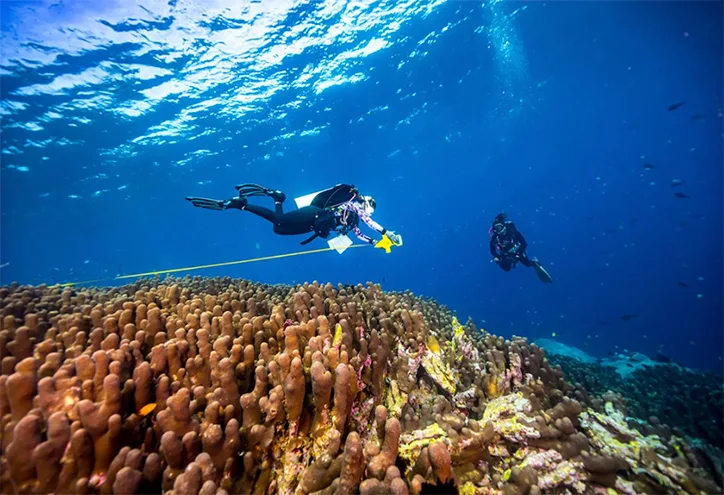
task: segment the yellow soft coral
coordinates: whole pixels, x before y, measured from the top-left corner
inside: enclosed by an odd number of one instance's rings
[[[645,437],[638,431],[630,428],[626,423],[624,415],[613,407],[612,403],[607,402],[605,406],[605,415],[589,409],[581,414],[582,425],[593,444],[602,449],[605,453],[622,457],[628,461],[632,468],[637,468],[641,459],[642,448],[657,450],[666,450],[658,437],[654,435]]]
[[[319,425],[313,435],[313,444],[311,448],[313,458],[317,459],[327,450],[332,438],[337,430],[333,426],[333,417],[332,420],[328,420]]]
[[[447,438],[447,434],[436,422],[423,429],[404,433],[400,438],[398,452],[398,456],[407,461],[408,470],[413,468],[422,449],[434,442],[443,441]]]
[[[283,436],[277,440],[272,447],[276,461],[274,465],[275,477],[278,484],[277,493],[290,494],[294,493],[306,465],[308,453],[311,446],[311,439],[307,436]]]
[[[539,431],[532,426],[525,424],[525,421],[533,421],[526,416],[531,410],[531,403],[520,393],[514,393],[497,398],[487,403],[481,422],[481,425],[491,422],[496,433],[510,441],[517,442],[522,442],[527,438],[538,438],[540,435]]]
[[[424,369],[431,378],[442,388],[450,394],[455,394],[457,378],[456,374],[443,361],[441,354],[434,352],[425,352],[420,363]]]
[[[468,481],[461,486],[459,490],[459,494],[462,495],[475,495],[477,492],[477,488],[473,483]]]
[[[628,426],[625,416],[620,411],[616,410],[611,402],[606,402],[605,407],[605,414],[599,413],[591,409],[582,412],[580,416],[582,427],[589,439],[590,443],[605,453],[622,458],[628,463],[634,473],[643,475],[655,479],[657,483],[669,489],[673,493],[684,495],[689,493],[686,487],[687,477],[680,467],[674,464],[672,459],[666,455],[666,449],[658,436],[654,435],[644,436],[639,431]]]
[[[452,323],[454,335],[455,339],[461,337],[464,333],[464,327],[461,325],[456,317],[453,317]]]
[[[402,408],[407,403],[408,395],[400,390],[396,380],[391,380],[388,387],[385,391],[384,401],[389,417],[400,417]]]

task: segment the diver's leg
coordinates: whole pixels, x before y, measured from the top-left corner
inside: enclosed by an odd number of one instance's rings
[[[529,267],[533,266],[534,262],[529,259],[526,253],[519,253],[517,257],[518,261],[520,261],[524,266]]]
[[[298,235],[314,231],[314,219],[315,213],[314,208],[309,207],[285,213],[283,211],[281,203],[276,203],[276,212],[261,206],[248,204],[244,209],[273,223],[273,232],[279,235]]]
[[[282,192],[278,190],[274,190],[257,184],[240,184],[235,187],[238,192],[240,197],[259,196],[268,196],[275,200],[273,201],[283,203],[287,196]]]
[[[274,226],[274,232],[280,235],[299,235],[315,231],[315,219],[319,209],[312,206],[309,206],[290,211],[277,216],[277,221]],[[281,210],[281,204],[277,202],[277,208]]]
[[[277,190],[273,190],[268,193],[268,196],[272,198],[275,202],[275,204],[281,205],[286,199],[286,194],[281,191]]]
[[[507,272],[511,270],[513,265],[510,259],[506,258],[501,258],[497,263],[500,268]]]
[[[277,211],[273,211],[265,207],[259,206],[257,205],[247,204],[243,209],[263,218],[276,225],[280,222],[282,216]]]

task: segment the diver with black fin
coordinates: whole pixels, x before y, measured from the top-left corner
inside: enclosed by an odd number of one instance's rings
[[[306,245],[318,237],[327,239],[333,231],[343,236],[351,231],[362,241],[389,250],[389,243],[400,246],[402,242],[399,235],[386,229],[370,218],[376,206],[375,200],[370,196],[362,196],[354,186],[343,184],[300,198],[296,198],[298,209],[285,212],[283,206],[286,196],[283,192],[264,187],[257,184],[242,184],[235,186],[240,196],[226,200],[219,200],[195,197],[186,197],[194,206],[207,209],[218,210],[236,209],[250,212],[271,222],[275,233],[279,235],[299,235],[311,232],[314,234],[300,244]],[[248,198],[254,196],[267,196],[273,198],[275,205],[275,210],[248,203]],[[383,235],[382,241],[376,241],[363,233],[359,228],[360,220],[373,230]]]
[[[252,196],[268,196],[275,200],[275,204],[280,204],[284,202],[287,197],[280,191],[273,190],[256,184],[242,184],[235,186],[238,192],[238,197],[225,200],[219,200],[197,197],[186,197],[194,206],[214,210],[243,209],[247,206],[247,202],[246,198]]]
[[[527,267],[533,267],[540,280],[545,283],[552,283],[552,278],[536,258],[530,259],[526,252],[528,244],[524,237],[517,228],[513,221],[509,220],[506,213],[502,212],[495,217],[489,230],[490,248],[490,252],[493,257],[492,261],[497,263],[500,268],[507,272],[511,270],[519,262]]]

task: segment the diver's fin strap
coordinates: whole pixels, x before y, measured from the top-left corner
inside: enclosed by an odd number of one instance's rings
[[[255,196],[267,196],[272,190],[257,184],[242,184],[234,186],[238,192],[240,197]]]
[[[206,198],[196,197],[186,197],[185,199],[191,202],[194,206],[206,209],[217,210],[225,210],[226,208],[225,201]]]
[[[319,234],[315,233],[307,239],[299,243],[302,245],[306,245],[308,244],[318,237],[318,235]]]

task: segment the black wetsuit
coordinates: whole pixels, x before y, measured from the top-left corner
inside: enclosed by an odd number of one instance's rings
[[[358,228],[360,217],[354,211],[362,211],[355,207],[339,208],[343,205],[349,204],[358,193],[355,186],[340,184],[319,193],[313,198],[311,204],[289,212],[284,212],[283,203],[286,198],[285,194],[256,184],[243,184],[236,186],[240,196],[225,201],[198,197],[186,197],[194,206],[214,210],[238,209],[250,212],[273,223],[273,232],[279,235],[298,235],[312,232],[314,234],[301,244],[307,244],[317,237],[328,238],[333,230],[345,234],[352,230],[360,237],[371,243],[371,239],[362,235]],[[248,196],[269,196],[275,200],[275,210],[248,203]]]
[[[267,220],[273,224],[273,232],[279,235],[298,235],[313,232],[319,237],[326,238],[339,226],[338,221],[333,211],[327,208],[320,208],[316,206],[307,206],[288,212],[284,212],[282,203],[276,201],[274,210],[265,207],[252,204],[247,204],[243,209]]]
[[[506,230],[504,234],[498,234],[491,227],[490,232],[490,252],[493,257],[498,259],[497,263],[504,271],[510,271],[514,266],[516,262],[520,262],[527,267],[533,266],[533,262],[528,257],[526,253],[527,243],[524,237],[517,229],[512,221],[507,220],[504,223]]]

